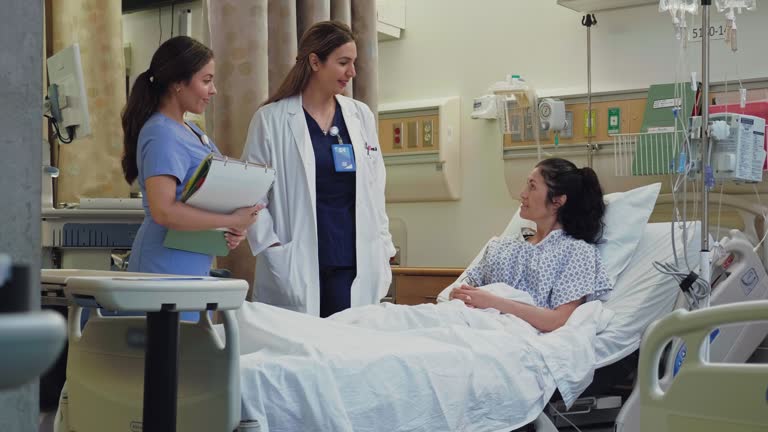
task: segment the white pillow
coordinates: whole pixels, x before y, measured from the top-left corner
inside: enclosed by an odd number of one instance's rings
[[[604,197],[606,204],[606,212],[604,218],[605,227],[602,240],[598,247],[610,280],[614,286],[619,276],[627,267],[643,235],[649,218],[654,208],[662,183],[655,183],[650,185],[637,188],[629,191],[609,194]]]
[[[672,251],[671,222],[646,224],[644,234],[627,268],[618,279],[611,296],[603,305],[615,313],[605,330],[598,334],[595,347],[598,368],[612,363],[623,358],[638,348],[643,333],[650,323],[656,321],[672,311],[680,292],[676,280],[670,276],[658,272],[653,266],[653,261],[674,262]],[[687,232],[687,252],[688,262],[694,269],[698,264],[700,249],[700,223],[690,223]],[[683,243],[683,230],[677,227],[675,234],[678,257],[681,271],[686,271]]]
[[[626,268],[641,238],[650,215],[654,208],[661,186],[659,182],[624,192],[613,193],[603,196],[606,203],[606,212],[603,219],[605,225],[602,241],[597,246],[610,281],[614,285],[619,276]],[[535,224],[531,221],[521,218],[518,210],[504,231],[503,236],[520,236],[523,228],[535,228]]]

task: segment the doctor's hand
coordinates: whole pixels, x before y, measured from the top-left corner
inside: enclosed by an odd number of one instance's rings
[[[458,299],[464,302],[468,307],[482,309],[494,308],[497,305],[499,297],[485,290],[471,286],[463,283],[461,286],[452,290],[450,296],[451,299]]]
[[[232,222],[229,226],[239,231],[245,231],[257,220],[259,211],[265,207],[264,204],[258,204],[253,206],[240,208],[231,213]]]
[[[245,238],[246,231],[234,228],[229,228],[225,234],[225,238],[227,242],[227,245],[230,250],[233,250],[239,246],[239,245]]]

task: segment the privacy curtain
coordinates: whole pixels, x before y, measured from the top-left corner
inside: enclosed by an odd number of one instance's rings
[[[358,34],[357,76],[353,81],[352,91],[348,95],[368,104],[373,111],[377,111],[377,66],[376,0],[206,0],[211,45],[216,59],[216,82],[218,93],[208,115],[209,131],[224,154],[240,158],[251,118],[260,105],[280,84],[295,62],[298,41],[305,30],[318,21],[336,19],[351,25],[353,31]],[[246,243],[225,258],[219,258],[217,266],[232,270],[233,276],[251,282],[254,274],[255,262]]]

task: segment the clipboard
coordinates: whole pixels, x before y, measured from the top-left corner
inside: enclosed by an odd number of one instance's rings
[[[204,210],[227,215],[239,208],[252,206],[264,200],[275,180],[275,170],[267,166],[217,155],[211,153],[203,160],[185,186],[181,196],[181,201],[194,207]],[[227,256],[229,252],[224,235],[226,227],[217,230],[187,231],[168,230],[163,245],[170,248],[218,256]]]

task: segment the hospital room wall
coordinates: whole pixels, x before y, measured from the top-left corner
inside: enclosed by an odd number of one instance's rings
[[[587,89],[586,52],[586,30],[581,24],[581,14],[556,5],[555,1],[489,0],[470,2],[463,0],[411,0],[406,2],[406,28],[400,40],[386,41],[379,44],[380,103],[388,103],[457,95],[461,97],[461,122],[462,195],[460,201],[428,203],[389,203],[386,208],[390,217],[402,219],[407,227],[407,266],[465,267],[489,237],[501,232],[517,207],[518,191],[509,192],[505,186],[500,134],[495,121],[470,119],[473,98],[485,94],[489,85],[510,73],[519,74],[533,83],[540,95],[585,94]],[[592,32],[592,79],[594,92],[648,88],[649,84],[674,81],[678,52],[673,40],[671,18],[658,12],[657,5],[597,13],[599,24]],[[742,79],[768,77],[768,59],[761,44],[768,39],[768,29],[762,25],[768,18],[768,7],[738,17],[740,48],[739,67]],[[735,80],[737,70],[722,40],[712,44],[712,81]],[[530,158],[510,162],[518,178],[511,182],[521,185],[536,159]],[[700,72],[700,44],[691,44],[687,57],[687,69]],[[611,190],[627,190],[631,183],[611,183]],[[612,164],[599,163],[598,174],[606,175]],[[722,15],[713,11],[713,23],[724,21]],[[585,158],[575,158],[577,163],[585,164]]]
[[[203,35],[203,20],[202,1],[198,0],[193,2],[177,4],[173,7],[173,16],[171,6],[154,9],[137,11],[123,15],[123,32],[124,44],[130,44],[131,52],[130,84],[132,84],[138,75],[148,69],[153,53],[162,42],[170,38],[173,33],[174,37],[179,34],[178,21],[178,13],[185,9],[191,10],[191,37],[202,41]]]

